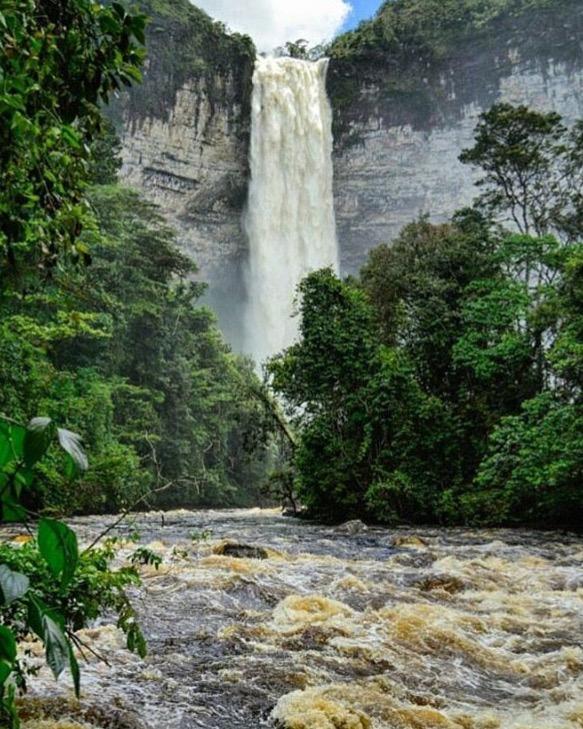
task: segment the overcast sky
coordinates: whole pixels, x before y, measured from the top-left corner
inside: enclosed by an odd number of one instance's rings
[[[260,51],[269,51],[276,47],[281,46],[287,41],[303,38],[314,44],[330,39],[341,29],[352,26],[363,17],[369,17],[380,4],[380,0],[193,0],[194,4],[202,8],[213,17],[226,23],[231,30],[251,35]]]

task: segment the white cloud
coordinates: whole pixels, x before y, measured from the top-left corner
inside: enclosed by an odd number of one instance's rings
[[[225,22],[232,31],[250,34],[260,51],[270,51],[290,40],[305,39],[312,45],[329,40],[341,26],[351,10],[350,4],[345,0],[193,0],[194,4],[203,9],[214,18]]]

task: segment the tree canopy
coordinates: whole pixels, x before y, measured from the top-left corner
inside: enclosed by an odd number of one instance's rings
[[[87,252],[79,242],[79,234],[90,218],[84,195],[87,183],[91,144],[104,125],[100,104],[108,101],[113,92],[140,79],[146,17],[139,14],[129,14],[119,2],[107,7],[93,0],[8,0],[1,6],[0,18],[0,172],[3,182],[0,192],[0,277],[33,277],[56,266],[63,256],[86,258]]]
[[[356,516],[383,522],[396,521],[503,524],[576,525],[583,515],[582,469],[581,312],[581,230],[579,221],[582,183],[576,161],[581,152],[580,123],[568,131],[559,116],[503,105],[481,115],[474,148],[463,153],[462,160],[479,167],[484,176],[477,185],[484,191],[473,208],[458,212],[449,223],[435,225],[424,218],[405,227],[396,241],[373,250],[359,277],[342,282],[329,269],[309,275],[298,288],[301,340],[272,360],[268,369],[272,386],[286,401],[301,436],[294,460],[297,492],[313,514],[331,521]]]

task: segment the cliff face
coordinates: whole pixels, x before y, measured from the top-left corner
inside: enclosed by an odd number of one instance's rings
[[[334,111],[335,139],[335,206],[344,273],[357,270],[373,246],[391,240],[404,225],[423,212],[440,221],[471,201],[474,195],[472,172],[457,161],[460,151],[471,144],[478,114],[500,100],[559,111],[568,121],[583,117],[583,2],[579,0],[527,0],[542,5],[537,11],[499,18],[480,33],[454,39],[432,59],[407,48],[399,53],[363,53],[356,57],[332,58],[327,82]],[[144,84],[131,92],[115,110],[124,145],[123,178],[157,203],[178,232],[180,245],[194,257],[210,287],[209,300],[218,312],[230,342],[238,346],[239,316],[245,296],[241,275],[248,247],[240,223],[247,195],[248,171],[249,110],[254,53],[250,39],[230,35],[186,0],[142,0],[142,6],[154,17],[149,29],[149,58]]]
[[[329,76],[329,90],[335,114],[336,143],[335,164],[335,206],[344,272],[357,271],[371,248],[394,238],[402,227],[423,212],[438,222],[472,201],[475,193],[473,172],[457,160],[462,149],[471,145],[478,114],[500,100],[561,113],[568,123],[583,117],[583,2],[559,0],[544,10],[498,20],[484,33],[461,39],[457,46],[429,64],[421,57],[381,58],[363,54],[358,58],[332,60]]]
[[[148,199],[156,203],[177,232],[179,245],[198,263],[201,278],[211,283],[207,300],[217,310],[229,339],[236,341],[236,324],[230,329],[232,302],[242,299],[241,262],[245,258],[246,244],[241,222],[247,191],[248,165],[249,109],[254,50],[249,38],[226,34],[223,27],[189,4],[188,0],[144,0],[140,5],[152,18],[148,31],[148,55],[143,84],[130,92],[114,110],[123,145],[122,179],[125,183],[141,190]]]

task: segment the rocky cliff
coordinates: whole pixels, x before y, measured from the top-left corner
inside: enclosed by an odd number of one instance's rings
[[[142,190],[146,197],[157,204],[176,230],[181,247],[193,257],[199,267],[201,278],[211,283],[208,300],[218,312],[229,339],[236,341],[236,323],[230,326],[232,302],[242,298],[241,265],[247,247],[240,222],[247,193],[250,90],[255,51],[252,42],[244,36],[227,34],[224,27],[184,0],[142,0],[140,7],[152,17],[148,30],[148,55],[143,84],[121,99],[113,111],[123,142],[122,177],[125,183]]]
[[[369,249],[394,237],[402,226],[423,212],[440,221],[473,199],[472,173],[457,161],[460,150],[470,144],[478,114],[500,99],[558,111],[570,121],[583,116],[583,0],[500,0],[523,8],[520,12],[501,14],[466,33],[454,26],[445,43],[440,35],[430,50],[406,40],[379,50],[377,40],[355,53],[335,53],[330,67],[328,84],[335,115],[335,202],[343,269],[350,273],[361,265]],[[249,39],[229,34],[186,0],[143,0],[142,5],[154,16],[149,31],[149,58],[144,84],[133,91],[116,110],[124,142],[123,177],[157,203],[178,230],[180,243],[198,262],[203,277],[211,283],[211,300],[232,343],[238,345],[238,312],[245,297],[241,274],[247,248],[240,222],[247,195],[249,108],[254,52]],[[423,7],[423,0],[399,0],[403,3]],[[524,3],[534,3],[532,12],[524,12]]]
[[[449,37],[431,38],[434,47],[390,48],[381,53],[375,46],[334,58],[329,71],[329,90],[335,113],[336,146],[335,161],[335,194],[337,225],[344,271],[356,271],[372,247],[393,239],[403,225],[424,212],[438,222],[474,199],[473,172],[457,160],[462,149],[471,145],[478,114],[500,100],[560,112],[568,122],[583,117],[583,3],[579,0],[555,0],[537,3],[532,12],[503,13],[479,29],[475,27],[468,33],[455,28]]]

